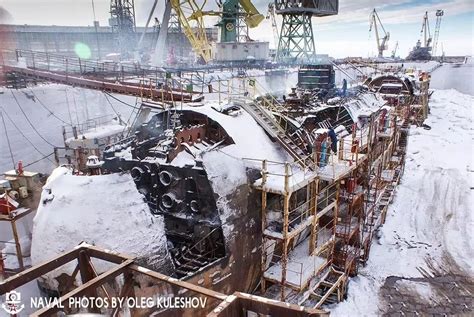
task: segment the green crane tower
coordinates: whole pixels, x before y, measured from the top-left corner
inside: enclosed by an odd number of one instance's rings
[[[334,15],[338,14],[338,0],[275,0],[276,13],[283,16],[283,20],[279,40],[277,54],[277,61],[284,63],[288,63],[307,64],[313,62],[315,55],[315,45],[311,18],[314,16],[319,17]]]
[[[220,42],[239,42],[239,28],[245,28],[249,27],[252,28],[258,26],[261,21],[264,20],[264,16],[260,14],[253,4],[248,0],[227,0],[221,4],[222,11],[220,12],[221,18],[220,22],[217,24],[221,30]],[[244,20],[244,24],[239,20]]]

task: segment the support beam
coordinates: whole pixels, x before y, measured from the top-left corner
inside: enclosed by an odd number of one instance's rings
[[[7,279],[0,285],[0,294],[4,294],[17,288],[33,280],[68,263],[74,260],[79,256],[79,252],[84,249],[80,247],[72,250],[49,261],[34,267],[30,268]]]
[[[90,280],[89,281],[63,296],[61,296],[59,302],[62,304],[57,306],[52,307],[45,307],[30,316],[49,316],[62,310],[58,306],[62,306],[67,307],[67,304],[70,298],[83,296],[87,294],[92,290],[94,290],[98,287],[112,280],[118,276],[123,273],[124,268],[128,266],[133,263],[133,260],[129,259],[112,269]]]
[[[227,296],[215,291],[197,286],[188,282],[182,281],[151,270],[142,267],[134,264],[133,264],[128,267],[129,271],[130,270],[159,280],[179,287],[188,289],[196,293],[219,300],[225,300]]]

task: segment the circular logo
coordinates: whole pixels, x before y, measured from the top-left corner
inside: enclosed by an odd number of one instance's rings
[[[226,26],[227,31],[232,31],[234,28],[234,24],[232,23],[227,23]]]
[[[15,302],[19,300],[17,293],[13,292],[12,292],[8,294],[7,299],[8,301]]]

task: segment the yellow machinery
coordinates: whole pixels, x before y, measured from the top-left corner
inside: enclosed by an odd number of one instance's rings
[[[203,8],[207,1],[204,1],[200,7],[194,0],[171,0],[171,5],[175,12],[182,26],[183,31],[190,42],[196,54],[202,58],[205,63],[211,60],[211,47],[207,39],[206,31],[203,18]],[[196,26],[192,27],[189,22],[193,20],[195,21]]]
[[[202,4],[198,5],[195,0],[170,0],[171,5],[176,13],[181,24],[183,31],[190,42],[196,54],[206,63],[211,60],[211,46],[207,38],[204,22],[204,16],[222,16],[221,27],[221,41],[226,42],[236,41],[236,21],[239,16],[239,8],[237,2],[245,11],[244,15],[245,23],[252,28],[258,26],[264,18],[258,11],[250,0],[229,0],[224,3],[222,12],[206,11],[203,10],[207,1],[205,0]],[[236,5],[229,5],[231,1]],[[193,25],[190,24],[193,20]]]
[[[371,32],[373,27],[375,32],[376,37],[378,53],[378,57],[383,57],[383,51],[387,49],[387,43],[390,37],[390,33],[385,31],[384,27],[375,9],[374,9],[371,14],[370,19],[370,23],[369,32]],[[380,27],[383,32],[383,36],[384,37],[380,38],[378,26],[380,26]]]
[[[245,18],[245,21],[247,25],[251,28],[257,27],[264,19],[263,15],[259,13],[255,6],[254,6],[250,0],[239,0],[239,3],[246,12],[247,14]]]

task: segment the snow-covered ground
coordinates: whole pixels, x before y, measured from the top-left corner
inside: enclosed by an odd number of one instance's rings
[[[474,64],[472,59],[469,59],[468,63],[460,65],[452,64],[445,64],[441,67],[437,69],[433,72],[430,86],[435,89],[455,89],[460,92],[467,94],[474,95]]]
[[[417,312],[422,315],[430,312],[426,309],[439,309],[440,313],[448,305],[443,302],[447,296],[453,302],[461,296],[444,292],[436,278],[441,274],[444,279],[453,279],[453,288],[460,287],[472,291],[474,270],[472,266],[474,257],[473,210],[474,166],[473,137],[474,97],[452,90],[436,90],[430,101],[431,114],[426,122],[432,129],[411,127],[408,144],[406,168],[394,202],[389,210],[386,222],[380,231],[378,241],[374,241],[368,263],[349,284],[348,299],[331,309],[331,314],[337,316],[372,316],[394,311],[410,312],[411,306],[420,305]],[[393,298],[397,301],[406,302],[402,308],[394,310],[395,305]],[[393,292],[400,292],[402,300],[398,300]],[[435,279],[426,278],[426,272]],[[451,313],[458,313],[467,311],[451,311]],[[390,284],[396,278],[396,285]],[[412,313],[418,309],[413,307]]]

